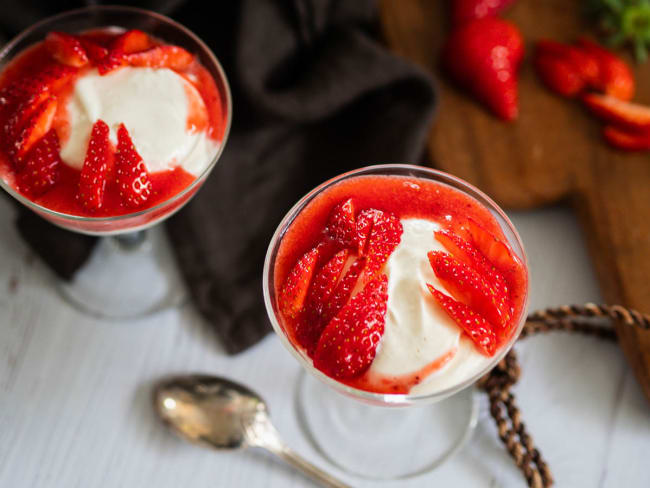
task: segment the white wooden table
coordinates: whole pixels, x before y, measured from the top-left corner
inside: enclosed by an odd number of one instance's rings
[[[62,302],[53,288],[53,277],[28,250],[12,227],[13,209],[3,198],[0,202],[0,462],[0,487],[299,487],[314,485],[263,452],[215,453],[186,444],[167,432],[154,417],[150,404],[151,385],[163,375],[186,372],[207,372],[228,376],[249,384],[267,398],[276,424],[289,443],[322,466],[328,467],[302,438],[293,412],[292,391],[300,367],[272,335],[259,345],[236,357],[225,356],[213,333],[190,306],[129,323],[112,324],[81,315]],[[518,346],[524,375],[516,390],[526,423],[556,476],[558,487],[650,487],[650,409],[616,345],[559,333],[527,340]],[[532,271],[532,309],[571,302],[599,301],[599,293],[577,225],[567,209],[555,208],[536,212],[510,214],[524,239]],[[483,397],[479,427],[470,443],[454,458],[428,475],[401,483],[368,483],[340,475],[355,487],[438,486],[488,487],[522,487],[526,484],[498,440]]]

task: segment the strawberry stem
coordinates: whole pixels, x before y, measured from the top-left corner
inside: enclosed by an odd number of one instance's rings
[[[631,47],[637,62],[641,63],[646,61],[648,56],[647,52],[650,45],[650,0],[587,0],[586,11],[595,21],[601,32],[606,38],[607,43],[613,46],[619,46],[626,45]]]

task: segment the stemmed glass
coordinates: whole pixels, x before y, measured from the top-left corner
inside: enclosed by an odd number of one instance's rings
[[[296,406],[301,427],[314,448],[332,463],[350,473],[369,479],[402,479],[424,473],[439,465],[460,448],[469,437],[477,421],[478,408],[476,396],[471,386],[499,362],[515,342],[525,322],[527,303],[527,293],[513,336],[479,372],[451,386],[431,394],[381,394],[356,389],[331,378],[314,367],[311,359],[288,339],[280,318],[275,285],[275,262],[282,239],[296,217],[322,192],[344,180],[364,175],[391,175],[430,180],[452,187],[470,197],[489,210],[500,226],[512,249],[521,259],[527,271],[526,257],[520,237],[505,213],[487,196],[478,189],[451,175],[421,166],[391,164],[365,167],[333,178],[313,190],[296,203],[279,224],[267,251],[263,275],[263,293],[268,315],[274,330],[283,344],[304,368],[296,388]]]
[[[75,276],[71,282],[58,281],[58,288],[69,303],[85,313],[104,318],[128,318],[145,315],[179,303],[183,299],[185,292],[164,239],[152,239],[148,229],[174,214],[195,195],[219,160],[228,138],[232,114],[232,101],[227,78],[217,58],[199,38],[185,27],[162,15],[142,9],[119,6],[91,6],[53,16],[34,25],[17,36],[0,51],[0,71],[24,49],[43,40],[50,31],[61,31],[73,33],[106,28],[139,29],[167,43],[179,46],[194,54],[214,79],[219,93],[224,127],[221,139],[206,167],[189,186],[167,200],[147,209],[114,217],[90,217],[73,215],[50,210],[30,200],[15,190],[4,178],[0,178],[0,186],[22,204],[50,222],[73,232],[101,236],[98,247],[89,261]]]

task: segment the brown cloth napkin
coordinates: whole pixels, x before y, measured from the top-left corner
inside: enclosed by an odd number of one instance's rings
[[[165,223],[194,302],[203,316],[214,326],[228,353],[236,353],[259,341],[270,329],[263,303],[261,275],[265,253],[273,231],[283,216],[300,197],[328,178],[364,165],[393,162],[418,163],[436,100],[430,79],[411,64],[389,53],[378,41],[375,3],[370,0],[246,0],[214,3],[209,10],[204,2],[161,2],[163,11],[196,32],[215,52],[223,63],[233,91],[233,127],[224,154],[199,193],[184,209]],[[70,278],[92,250],[94,240],[54,228],[25,210],[17,221],[22,236],[61,277]],[[155,1],[144,5],[155,9]]]

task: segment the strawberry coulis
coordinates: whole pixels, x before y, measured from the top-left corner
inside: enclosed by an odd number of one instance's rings
[[[117,187],[109,176],[101,209],[90,211],[84,208],[77,199],[80,171],[65,164],[61,165],[60,177],[56,185],[46,193],[35,198],[24,192],[16,185],[15,171],[8,155],[0,149],[0,177],[26,197],[45,208],[66,214],[90,217],[108,217],[119,216],[141,211],[159,205],[181,192],[194,182],[197,177],[178,166],[166,171],[151,173],[152,193],[144,204],[134,209],[123,204],[119,195]],[[200,106],[195,95],[187,89],[189,106],[188,129],[203,131],[216,142],[223,139],[227,116],[223,109],[225,100],[208,70],[195,59],[190,66],[181,71],[175,71],[193,85],[203,100],[208,115],[201,113],[195,108]],[[25,50],[6,67],[0,76],[0,90],[18,79],[36,76],[43,67],[57,64],[42,42]],[[62,144],[69,136],[69,125],[66,108],[68,99],[73,91],[75,81],[93,68],[89,66],[78,69],[68,82],[57,90],[55,94],[59,102],[52,126],[56,131]],[[108,48],[121,31],[107,29],[90,31],[77,35],[83,39],[87,39]],[[10,114],[0,112],[0,127],[4,127]],[[179,205],[175,205],[165,209],[170,211]],[[184,203],[185,197],[178,204]]]
[[[460,232],[463,225],[471,218],[482,225],[491,234],[504,242],[508,242],[500,226],[488,209],[471,197],[451,187],[437,182],[411,177],[374,175],[355,177],[339,182],[317,195],[295,218],[283,236],[276,257],[274,269],[274,283],[277,295],[292,267],[303,254],[314,247],[321,239],[323,230],[334,207],[349,198],[353,198],[357,209],[373,208],[393,213],[400,219],[417,218],[435,221],[454,232]],[[360,376],[349,379],[336,379],[342,383],[361,390],[387,394],[405,394],[431,374],[443,368],[456,355],[457,349],[452,349],[418,370],[401,376],[387,376],[374,373],[370,369]],[[519,321],[525,301],[528,285],[528,277],[525,267],[521,267],[516,274],[507,277],[513,309],[510,332]],[[294,347],[301,349],[293,335],[294,327],[290,318],[282,317],[284,330]],[[510,338],[510,334],[504,334],[499,339],[499,348]]]

